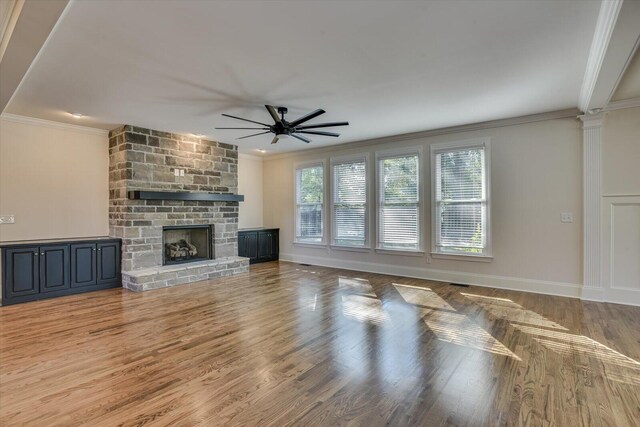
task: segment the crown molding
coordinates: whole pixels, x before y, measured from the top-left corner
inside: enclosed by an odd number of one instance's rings
[[[604,111],[610,111],[629,108],[633,108],[640,107],[640,96],[635,98],[631,98],[623,100],[615,101],[610,102],[604,109]]]
[[[606,0],[601,2],[601,5],[591,45],[579,98],[579,107],[583,112],[588,110],[605,57],[623,1],[621,0]]]
[[[59,122],[36,118],[6,113],[0,114],[0,119],[17,123],[50,128],[71,130],[94,135],[104,136],[108,136],[108,131],[103,129],[94,128],[82,126]]]
[[[548,112],[469,124],[403,134],[339,144],[304,150],[298,150],[284,153],[268,155],[264,156],[266,160],[273,160],[292,157],[301,155],[314,154],[334,151],[340,149],[347,149],[379,145],[391,142],[398,142],[444,135],[490,129],[537,122],[551,120],[569,118],[576,118],[580,112],[577,108],[571,108],[569,109],[559,110]]]

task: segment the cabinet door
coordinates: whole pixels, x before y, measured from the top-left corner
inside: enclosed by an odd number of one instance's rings
[[[84,244],[75,244],[71,245],[71,287],[93,286],[97,284],[97,245],[94,243],[88,243]]]
[[[40,260],[39,264],[40,272],[40,292],[48,292],[69,289],[70,285],[69,270],[69,245],[61,245],[59,246],[46,246],[40,247]]]
[[[279,258],[279,230],[274,230],[270,233],[272,233],[271,246],[272,260],[278,260]]]
[[[247,257],[247,253],[246,242],[247,238],[245,233],[238,233],[238,256],[245,257]]]
[[[279,245],[278,230],[270,230],[268,231],[264,231],[259,233],[258,238],[258,257],[262,260],[277,260],[279,256]]]
[[[262,231],[258,233],[258,259],[271,259],[273,255],[272,254],[272,244],[273,236],[270,231]]]
[[[35,294],[39,293],[39,254],[38,247],[23,247],[25,248],[6,249],[3,268],[5,269],[4,276],[4,297],[9,298]]]
[[[119,274],[120,268],[120,246],[118,242],[109,242],[105,243],[97,243],[97,268],[98,276],[97,283],[99,284],[108,283],[120,280]]]
[[[242,251],[242,256],[247,257],[253,260],[258,257],[257,240],[258,232],[244,232],[241,234],[243,238],[241,242],[242,246],[243,246]]]

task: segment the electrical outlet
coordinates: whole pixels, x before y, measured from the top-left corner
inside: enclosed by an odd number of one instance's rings
[[[0,224],[11,224],[15,223],[15,215],[2,215],[4,216],[0,216]]]
[[[568,213],[564,212],[566,213],[561,213],[561,222],[564,223],[573,223],[574,220],[573,213]]]
[[[180,170],[176,168],[175,170],[174,168],[174,176],[179,177],[180,175]]]
[[[432,260],[431,256],[429,255],[427,255],[426,258],[426,262],[427,264],[431,264]]]
[[[185,176],[185,171],[184,169],[180,169],[180,175],[181,177]]]

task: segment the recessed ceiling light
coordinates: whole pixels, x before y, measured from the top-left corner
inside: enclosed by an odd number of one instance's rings
[[[262,153],[266,153],[267,151],[263,149],[255,149],[259,152]]]
[[[203,138],[207,136],[203,134],[202,134],[191,134],[194,136],[198,138]]]
[[[81,118],[85,116],[81,113],[75,112],[70,112],[69,114],[75,118]]]

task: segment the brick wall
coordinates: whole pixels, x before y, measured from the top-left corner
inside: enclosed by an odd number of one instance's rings
[[[237,194],[237,146],[217,142],[126,125],[111,131],[109,135],[109,183],[110,205],[109,212],[110,236],[123,238],[123,252],[122,267],[124,271],[135,270],[162,265],[162,226],[201,224],[213,224],[215,238],[214,253],[216,258],[237,256],[237,236],[238,202],[148,201],[127,199],[127,192],[133,190],[174,191],[189,191]],[[175,168],[185,169],[185,175],[176,177],[174,173]]]

